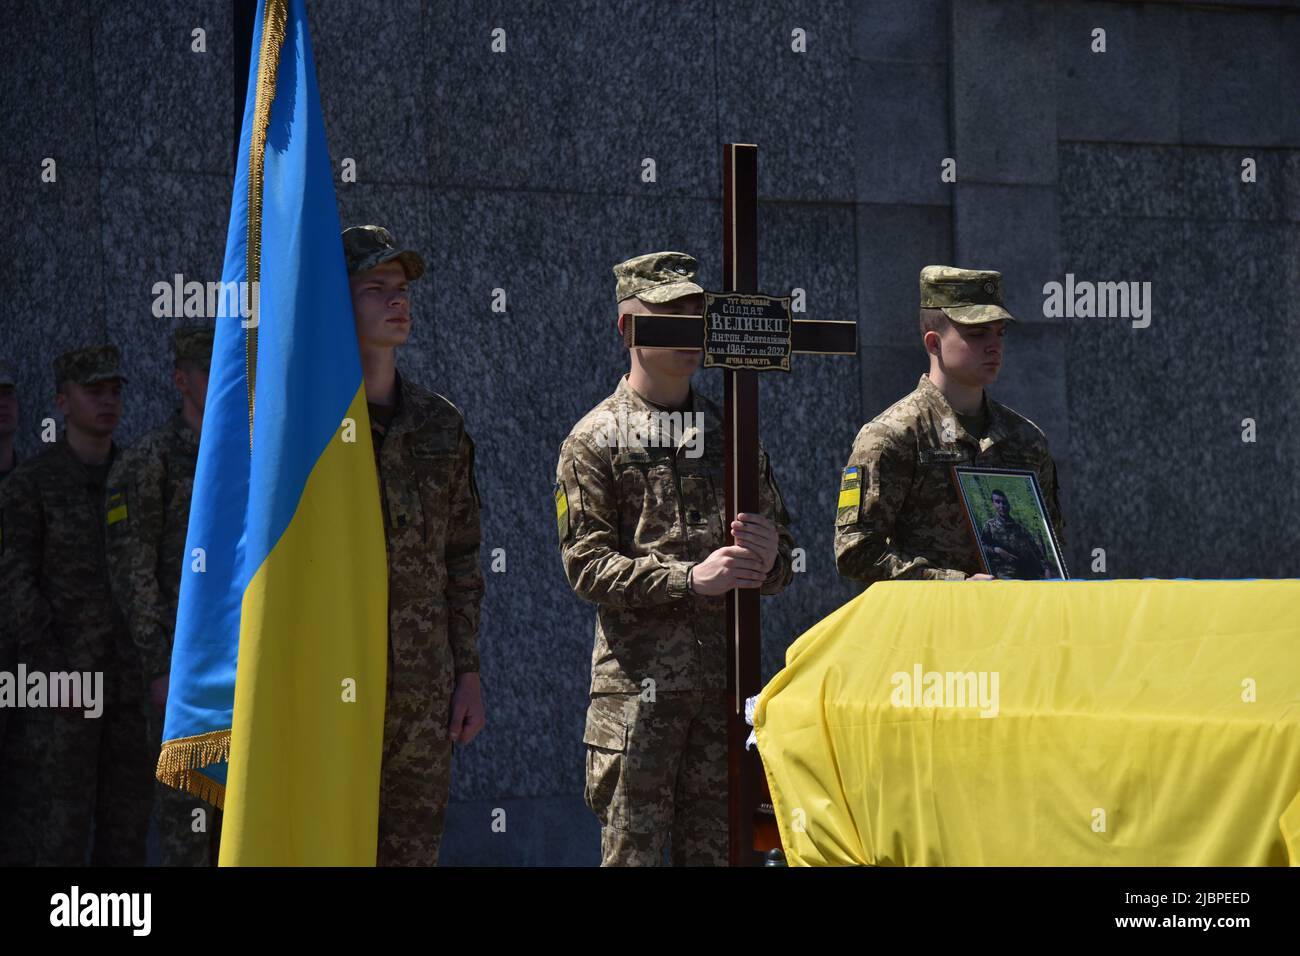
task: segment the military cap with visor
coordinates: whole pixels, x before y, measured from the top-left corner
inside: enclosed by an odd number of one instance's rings
[[[175,361],[190,360],[204,367],[210,367],[214,329],[210,324],[190,324],[177,327],[171,334],[171,347]]]
[[[693,281],[698,269],[698,261],[693,257],[682,252],[664,251],[637,256],[615,265],[613,271],[616,278],[616,302],[633,296],[647,303],[660,304],[691,295],[702,294],[704,289]]]
[[[66,381],[70,381],[82,385],[88,385],[107,380],[117,379],[124,383],[128,381],[121,369],[120,353],[115,346],[108,344],[73,350],[60,354],[53,362],[56,386]]]
[[[1003,307],[1002,274],[991,270],[962,269],[950,266],[931,265],[923,268],[920,274],[920,304],[921,308],[940,309],[953,322],[962,325],[974,325],[1002,321],[1014,321],[1014,317]]]
[[[348,274],[352,274],[368,270],[391,261],[401,262],[408,281],[418,279],[425,271],[425,264],[421,256],[413,250],[399,248],[388,229],[377,225],[363,225],[346,228],[341,234]]]

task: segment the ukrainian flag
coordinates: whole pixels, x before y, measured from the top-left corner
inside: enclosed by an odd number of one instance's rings
[[[244,320],[233,302],[225,302],[217,323],[209,390],[186,547],[159,778],[225,809],[220,861],[224,865],[374,865],[387,661],[387,564],[370,429],[304,0],[260,0],[222,281],[259,283],[256,314]]]

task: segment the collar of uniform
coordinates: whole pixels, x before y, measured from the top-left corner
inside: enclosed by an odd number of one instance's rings
[[[391,422],[384,433],[386,437],[418,429],[425,421],[427,417],[426,411],[420,402],[408,400],[406,393],[406,389],[400,372],[396,372],[395,383],[396,397],[394,413]]]
[[[626,372],[621,378],[616,393],[621,402],[634,406],[642,411],[651,412],[662,410],[638,392],[630,385],[629,376]]]
[[[942,391],[929,379],[928,374],[921,374],[917,390],[925,396],[941,422],[945,419],[951,419],[955,429],[957,441],[965,441],[977,446],[982,453],[1007,436],[1005,419],[998,410],[998,404],[989,398],[986,389],[982,394],[982,401],[988,424],[987,434],[984,438],[978,439],[968,433]]]
[[[683,412],[688,409],[672,410],[652,402],[635,390],[630,384],[627,373],[621,379],[615,394],[622,403],[649,414]],[[692,385],[690,392],[689,410],[693,422],[702,422],[706,433],[721,434],[720,421],[714,413],[710,403]],[[690,443],[694,434],[701,429],[693,424],[690,428],[686,428],[678,438],[675,447],[677,454]]]
[[[181,411],[177,410],[173,415],[170,422],[171,430],[186,446],[197,447],[198,443],[198,437],[186,421]]]
[[[58,435],[55,448],[61,450],[68,466],[79,475],[84,482],[90,484],[90,476],[86,467],[75,454],[67,440],[66,429]],[[118,456],[118,447],[114,441],[110,446],[110,452],[108,458],[103,464],[111,466],[116,460]]]

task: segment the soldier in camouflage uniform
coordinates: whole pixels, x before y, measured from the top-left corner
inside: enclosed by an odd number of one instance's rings
[[[451,402],[397,373],[395,349],[406,342],[411,324],[408,284],[426,271],[422,258],[413,251],[397,249],[389,231],[376,225],[345,229],[343,238],[366,389],[385,525],[389,571],[389,656],[380,801],[378,865],[436,865],[450,783],[452,743],[469,744],[484,725],[477,647],[480,605],[485,585],[479,565],[480,505],[474,477],[474,448],[460,412]]]
[[[0,595],[17,639],[18,658],[32,673],[86,672],[102,674],[102,714],[96,718],[75,707],[16,710],[11,716],[0,780],[0,859],[16,865],[84,865],[93,840],[92,864],[143,866],[153,768],[147,741],[144,682],[139,658],[112,597],[105,557],[105,481],[116,452],[111,436],[121,416],[123,382],[118,353],[114,346],[99,346],[63,354],[55,362],[56,400],[67,425],[58,442],[19,466],[0,492],[4,536],[0,562]]]
[[[8,364],[0,360],[0,488],[17,465],[18,459],[14,445],[18,424],[18,402],[16,390],[16,378]],[[0,615],[0,672],[13,673],[17,663],[16,649],[8,615]],[[0,767],[3,767],[3,752],[8,709],[0,706]],[[4,530],[0,526],[0,540]]]
[[[631,350],[632,369],[612,394],[576,424],[560,449],[555,492],[560,549],[566,576],[575,594],[598,605],[585,743],[587,747],[585,800],[602,824],[602,865],[660,865],[668,838],[674,865],[726,865],[728,855],[726,653],[725,593],[736,587],[760,588],[763,595],[780,592],[792,577],[790,524],[766,452],[761,450],[761,515],[741,514],[728,525],[725,506],[724,433],[718,408],[689,386],[702,354],[697,350]],[[702,289],[692,281],[697,261],[683,253],[665,252],[636,257],[615,267],[620,313],[702,312]],[[725,545],[729,527],[736,545]]]
[[[1044,434],[1034,423],[985,395],[984,386],[996,381],[1001,365],[1003,333],[1012,316],[1002,307],[1001,273],[928,265],[921,273],[921,330],[931,369],[919,379],[918,388],[864,426],[857,436],[841,482],[834,543],[837,567],[843,576],[868,583],[890,579],[988,580],[960,500],[950,478],[950,467],[960,464],[1024,469],[1036,472],[1055,528],[1061,528],[1057,475]]]
[[[173,381],[180,395],[181,407],[166,424],[144,436],[117,460],[109,475],[107,511],[107,554],[114,595],[142,661],[150,695],[149,732],[156,760],[161,744],[182,565],[212,349],[212,326],[183,326],[172,333]],[[208,866],[217,811],[189,794],[155,782],[154,816],[159,840],[160,860],[163,866]]]
[[[1037,580],[1054,576],[1054,572],[1040,545],[1011,512],[1009,500],[1001,490],[995,489],[990,496],[996,513],[985,522],[981,536],[989,561],[990,570],[995,578]]]

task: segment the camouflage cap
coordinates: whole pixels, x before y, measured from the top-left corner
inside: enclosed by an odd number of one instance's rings
[[[65,381],[70,381],[84,385],[112,379],[127,380],[120,367],[120,353],[114,345],[100,345],[62,353],[53,362],[56,386]]]
[[[17,382],[11,366],[6,362],[0,359],[0,386],[16,386]]]
[[[982,324],[1002,320],[1014,321],[1014,317],[1002,307],[1002,275],[997,271],[960,269],[955,267],[931,265],[923,268],[920,274],[920,307],[925,308],[939,308],[953,322],[964,325]]]
[[[418,279],[425,271],[425,263],[418,253],[411,250],[398,250],[391,234],[386,228],[375,225],[352,226],[343,231],[342,238],[348,274],[367,270],[393,260],[400,260],[408,280]]]
[[[214,333],[213,326],[208,324],[190,324],[180,326],[172,331],[170,340],[173,356],[176,361],[189,360],[205,367],[210,366]]]
[[[612,267],[617,280],[616,301],[636,297],[646,302],[659,304],[690,295],[704,293],[702,287],[692,281],[698,268],[697,259],[685,253],[666,251],[636,256]]]

